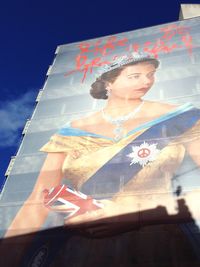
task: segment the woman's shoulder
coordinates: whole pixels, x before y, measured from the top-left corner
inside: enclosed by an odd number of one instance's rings
[[[179,106],[180,108],[180,105],[171,104],[169,103],[165,103],[153,101],[145,101],[147,110],[150,111],[151,109],[151,113],[153,113],[163,115],[169,112],[175,111]]]
[[[144,102],[148,105],[150,105],[155,108],[160,108],[162,110],[167,110],[165,111],[169,110],[168,111],[176,108],[180,106],[181,105],[177,105],[169,103],[164,102],[150,101],[146,101]]]
[[[79,128],[77,129],[85,130],[87,131],[91,126],[92,125],[97,125],[101,122],[102,118],[100,114],[100,112],[97,112],[93,113],[87,116],[79,118],[80,119],[76,119],[70,122],[70,126],[74,128]]]

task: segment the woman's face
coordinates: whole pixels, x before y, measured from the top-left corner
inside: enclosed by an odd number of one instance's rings
[[[109,83],[107,87],[107,88],[111,90],[111,96],[113,96],[121,98],[132,99],[136,99],[140,98],[145,95],[152,86],[154,82],[154,75],[156,71],[156,69],[154,65],[148,62],[142,62],[135,65],[129,66],[128,66],[123,70],[113,83]]]

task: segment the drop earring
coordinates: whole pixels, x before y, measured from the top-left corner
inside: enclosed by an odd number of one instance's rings
[[[106,89],[106,96],[109,97],[110,97],[111,93],[111,90],[107,88]]]

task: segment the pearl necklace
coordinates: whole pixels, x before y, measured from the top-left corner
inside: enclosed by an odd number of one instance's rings
[[[144,103],[144,101],[142,101],[140,105],[135,109],[131,112],[126,115],[114,118],[111,116],[105,113],[104,109],[101,110],[103,119],[108,122],[114,125],[115,125],[115,130],[114,128],[113,132],[115,135],[114,139],[117,141],[118,141],[124,137],[124,131],[123,124],[130,119],[132,119],[141,109]]]

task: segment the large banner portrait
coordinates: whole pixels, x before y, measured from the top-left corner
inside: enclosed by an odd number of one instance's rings
[[[0,250],[4,258],[4,266],[114,266],[154,266],[159,267],[200,266],[200,230],[200,211],[198,202],[200,198],[200,77],[200,18],[187,20],[81,42],[58,46],[54,60],[48,72],[48,76],[29,124],[2,193],[0,202],[1,214],[1,239]]]

